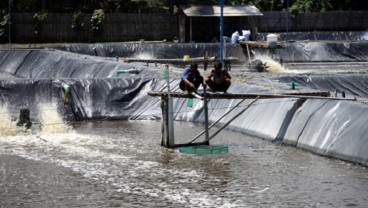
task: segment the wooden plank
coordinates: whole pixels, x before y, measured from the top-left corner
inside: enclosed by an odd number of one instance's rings
[[[41,47],[31,47],[29,48],[0,48],[0,51],[54,51],[54,49],[52,49]]]
[[[135,62],[154,63],[199,63],[207,61],[217,61],[219,60],[214,57],[209,58],[201,57],[198,57],[194,58],[190,58],[190,60],[188,61],[184,61],[183,58],[167,59],[148,59],[130,58],[124,58],[123,60],[128,63],[131,62]],[[235,57],[229,57],[224,59],[226,61],[232,61],[239,60]]]
[[[350,98],[332,97],[328,97],[330,96],[330,92],[326,91],[315,91],[313,92],[297,92],[278,94],[266,94],[248,93],[244,94],[234,93],[235,94],[229,93],[207,93],[207,98],[214,99],[254,99],[258,97],[259,95],[260,99],[264,99],[287,98],[294,98],[317,99],[339,100],[356,101],[356,99]],[[189,98],[192,96],[187,93],[183,92],[171,92],[170,95],[171,97],[182,98]],[[167,92],[158,92],[150,91],[146,93],[151,96],[167,96]],[[203,97],[203,93],[197,93],[200,95]]]
[[[261,48],[268,49],[270,48],[267,43],[268,42],[264,42],[250,41],[241,41],[239,42],[241,45],[245,45],[247,48],[247,46],[255,48]],[[285,48],[284,43],[280,42],[277,42],[277,48]]]

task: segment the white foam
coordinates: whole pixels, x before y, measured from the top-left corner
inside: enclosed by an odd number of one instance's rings
[[[0,136],[12,136],[16,135],[16,130],[17,126],[16,125],[16,121],[12,121],[11,118],[10,114],[9,114],[7,106],[0,105]]]
[[[89,178],[107,183],[115,187],[120,192],[125,193],[142,194],[155,197],[162,196],[168,200],[179,203],[204,206],[219,206],[223,203],[231,204],[230,200],[222,198],[218,200],[218,196],[213,196],[204,190],[199,193],[195,190],[180,187],[176,184],[181,184],[192,183],[196,184],[200,182],[204,176],[203,173],[193,170],[170,168],[163,168],[159,162],[143,160],[135,155],[122,155],[116,152],[110,150],[113,138],[103,137],[96,135],[80,134],[73,132],[67,133],[34,135],[24,136],[10,136],[5,139],[0,138],[0,146],[8,146],[9,153],[4,149],[0,149],[0,153],[5,153],[17,155],[30,159],[59,165],[80,173]],[[148,185],[146,180],[135,180],[140,178],[168,176],[172,175],[175,179],[176,183],[168,183],[165,181],[152,181]],[[128,146],[118,146],[121,151],[129,150],[133,147]],[[33,151],[28,151],[31,146]],[[141,187],[146,187],[143,191]]]
[[[67,132],[72,129],[67,125],[66,124],[59,113],[58,114],[57,108],[58,104],[56,102],[53,102],[49,103],[42,103],[39,105],[40,111],[40,117],[42,125],[41,135],[42,134],[43,135],[59,133],[63,133]]]
[[[254,58],[254,59],[258,59],[265,63],[268,68],[266,69],[270,72],[277,73],[281,72],[285,72],[288,71],[287,69],[278,62],[273,59],[269,56],[264,54],[260,55],[256,55]]]
[[[154,59],[154,58],[151,54],[147,53],[141,53],[137,55],[133,58],[142,59]]]

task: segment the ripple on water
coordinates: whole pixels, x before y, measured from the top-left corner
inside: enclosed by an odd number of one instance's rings
[[[2,187],[6,187],[7,192],[0,195],[5,204],[14,205],[13,201],[17,200],[30,206],[46,206],[128,207],[156,206],[179,207],[336,207],[356,205],[362,207],[366,201],[368,180],[365,168],[336,160],[320,157],[295,148],[276,144],[266,141],[249,137],[233,132],[222,132],[213,140],[213,144],[229,145],[229,153],[216,155],[194,155],[182,154],[175,150],[160,147],[160,121],[111,121],[93,122],[75,122],[71,131],[61,133],[6,136],[0,137],[0,154],[5,154],[0,161],[0,171],[5,177],[0,178]],[[188,137],[188,128],[193,136],[202,130],[202,126],[183,122],[176,122],[175,127],[177,137]],[[19,197],[35,192],[29,199]],[[17,188],[24,186],[30,187],[27,191]],[[35,194],[41,190],[46,194],[42,196]]]

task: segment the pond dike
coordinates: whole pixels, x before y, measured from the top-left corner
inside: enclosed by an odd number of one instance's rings
[[[160,98],[151,97],[146,94],[150,91],[165,91],[165,80],[161,80],[161,72],[148,68],[140,68],[140,74],[123,73],[120,77],[115,77],[117,70],[126,69],[132,69],[133,65],[108,60],[98,57],[73,53],[51,49],[45,50],[0,50],[0,71],[14,77],[0,80],[0,102],[7,107],[12,117],[17,119],[20,108],[29,108],[31,112],[31,119],[37,120],[39,116],[39,103],[56,102],[60,112],[67,119],[83,120],[94,119],[161,119],[161,105]],[[321,155],[340,159],[368,166],[368,130],[367,126],[368,108],[366,104],[357,101],[285,98],[278,99],[262,99],[253,104],[249,109],[230,124],[227,128],[260,138],[295,146]],[[366,82],[367,74],[361,74],[357,76],[341,74],[343,75],[296,75],[292,77],[274,77],[251,80],[256,83],[269,82],[272,86],[267,88],[253,84],[234,83],[229,90],[230,93],[287,93],[291,91],[287,83],[293,80],[298,80],[300,90],[329,90],[334,97],[334,89],[344,90],[347,97],[355,97],[359,100],[367,98]],[[187,98],[174,99],[173,111],[175,120],[204,123],[203,101],[195,100],[192,107],[187,106]],[[236,104],[239,100],[211,99],[208,106],[209,114],[209,123],[216,121],[230,108]],[[72,87],[69,103],[64,107],[63,98],[62,83],[67,83]],[[224,124],[253,100],[247,100],[221,121],[219,125]],[[178,87],[179,80],[176,76],[171,82],[170,88],[176,92],[180,91]],[[278,78],[278,82],[271,81]]]

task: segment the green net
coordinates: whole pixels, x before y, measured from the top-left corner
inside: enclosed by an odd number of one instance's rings
[[[179,148],[179,152],[189,154],[212,154],[227,153],[228,151],[228,147],[226,146],[218,146],[204,145],[201,145],[197,146],[192,146]]]

